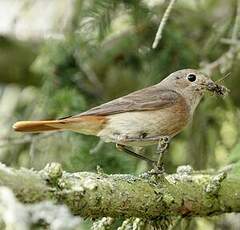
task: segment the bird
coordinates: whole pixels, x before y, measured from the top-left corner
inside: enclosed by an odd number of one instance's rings
[[[195,110],[207,90],[213,92],[219,95],[225,95],[228,90],[223,86],[218,85],[206,75],[198,70],[194,69],[183,69],[172,73],[157,84],[141,89],[88,110],[77,115],[70,116],[54,120],[28,121],[22,121],[16,122],[13,126],[14,130],[20,132],[30,132],[35,133],[49,131],[57,131],[68,130],[87,135],[93,135],[98,137],[105,142],[114,142],[118,148],[134,156],[147,161],[155,166],[161,171],[163,167],[163,161],[162,163],[163,154],[167,149],[172,138],[182,131],[191,121]],[[145,147],[151,145],[157,145],[156,151],[159,155],[157,162],[150,159],[131,150],[137,147]]]

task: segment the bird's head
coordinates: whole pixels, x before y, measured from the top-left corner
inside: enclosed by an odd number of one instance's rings
[[[175,72],[171,74],[163,80],[160,84],[164,85],[165,86],[169,89],[173,90],[181,94],[192,106],[195,110],[195,108],[204,94],[204,93],[208,91],[212,92],[217,95],[222,96],[226,95],[229,91],[226,87],[217,84],[206,75],[197,70],[193,69],[184,69]]]

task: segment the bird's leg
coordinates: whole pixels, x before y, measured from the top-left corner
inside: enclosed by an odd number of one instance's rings
[[[129,149],[124,145],[120,144],[116,144],[116,146],[119,150],[123,151],[128,154],[137,158],[145,161],[149,163],[150,164],[155,165],[156,163],[156,162],[146,157],[136,153],[133,151]]]
[[[155,174],[159,174],[164,172],[163,165],[163,156],[169,145],[170,139],[171,138],[167,136],[163,136],[141,137],[143,136],[137,137],[129,137],[126,135],[120,135],[117,137],[116,144],[117,142],[116,147],[121,150],[133,156],[146,161],[154,166],[153,173]],[[157,162],[150,159],[134,152],[134,151],[128,149],[124,143],[133,142],[148,142],[150,141],[152,142],[157,141],[158,143],[157,148],[157,152],[159,155],[158,160]]]
[[[164,154],[166,151],[169,145],[170,139],[168,136],[164,136],[160,138],[157,146],[157,151],[156,151],[159,155],[157,163],[154,168],[154,171],[159,174],[159,173],[163,173],[164,172],[163,159]]]

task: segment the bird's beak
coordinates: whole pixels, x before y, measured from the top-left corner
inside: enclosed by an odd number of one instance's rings
[[[205,85],[207,90],[214,93],[219,96],[223,96],[227,95],[230,91],[229,89],[222,85],[219,85],[212,81],[213,80],[208,79],[208,81],[206,81]]]

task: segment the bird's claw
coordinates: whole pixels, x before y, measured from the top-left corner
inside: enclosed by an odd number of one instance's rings
[[[151,175],[163,175],[165,172],[164,166],[162,163],[160,166],[156,163],[158,162],[154,162],[153,167],[148,173]]]

